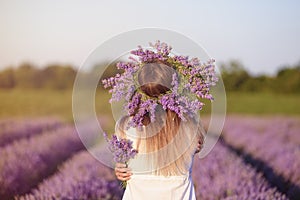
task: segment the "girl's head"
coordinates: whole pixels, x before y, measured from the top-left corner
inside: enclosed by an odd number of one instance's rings
[[[157,97],[161,94],[163,94],[170,90],[172,81],[172,76],[175,72],[175,70],[171,67],[160,62],[161,63],[148,63],[144,65],[138,73],[138,82],[140,86],[140,89],[147,95],[151,97]]]
[[[139,87],[145,94],[151,97],[157,97],[162,94],[165,94],[166,92],[171,90],[172,86],[172,77],[175,72],[176,74],[176,72],[172,67],[167,65],[162,62],[157,62],[153,63],[148,63],[143,66],[139,71],[137,75],[137,76]],[[177,125],[178,124],[180,120],[179,116],[174,112],[170,110],[166,109],[167,118],[172,120],[173,123],[174,121]],[[150,118],[149,113],[145,113],[147,114],[143,117],[143,125],[147,125],[151,122]]]

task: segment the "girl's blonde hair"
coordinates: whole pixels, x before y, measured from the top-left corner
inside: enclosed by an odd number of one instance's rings
[[[156,119],[154,123],[150,123],[150,116],[148,112],[143,118],[143,124],[148,127],[141,130],[135,129],[139,136],[136,143],[139,153],[146,153],[148,161],[152,163],[150,168],[147,170],[151,170],[153,174],[166,176],[171,175],[179,175],[187,173],[199,140],[203,140],[205,132],[200,122],[195,118],[191,118],[187,116],[188,120],[183,122],[175,112],[168,109],[164,112],[160,112],[162,109],[156,111]],[[165,93],[171,89],[172,76],[175,70],[161,62],[149,63],[142,67],[138,74],[138,81],[140,85],[140,89],[147,95],[151,97],[156,97],[159,95]],[[120,136],[126,138],[125,128],[129,119],[132,116],[125,116],[119,120],[116,129]]]

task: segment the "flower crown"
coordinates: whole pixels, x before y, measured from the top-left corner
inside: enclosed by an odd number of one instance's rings
[[[108,91],[113,94],[109,102],[115,101],[119,101],[125,97],[125,101],[124,109],[129,116],[133,116],[129,122],[129,127],[139,127],[143,126],[143,119],[146,114],[150,114],[150,120],[151,122],[155,121],[155,110],[157,105],[160,104],[164,110],[168,109],[175,112],[184,121],[186,121],[185,115],[193,116],[205,105],[200,99],[205,99],[214,100],[210,92],[210,87],[215,85],[218,80],[215,71],[215,59],[210,59],[205,63],[201,63],[198,58],[189,59],[189,56],[172,56],[170,55],[172,47],[163,42],[162,43],[158,40],[155,44],[149,43],[153,50],[144,49],[139,45],[137,50],[132,50],[131,54],[138,58],[130,57],[128,58],[132,61],[126,62],[118,62],[116,67],[123,70],[122,74],[117,74],[113,77],[101,80],[105,88],[112,88]],[[137,72],[146,64],[159,62],[171,66],[177,73],[173,73],[171,87],[169,91],[156,97],[150,97],[141,90],[137,83]]]

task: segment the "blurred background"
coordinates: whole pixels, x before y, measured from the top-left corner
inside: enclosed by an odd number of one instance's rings
[[[235,0],[223,1],[157,1],[73,1],[42,1],[32,0],[26,1],[0,0],[0,175],[0,199],[23,198],[42,198],[50,194],[58,200],[65,195],[86,199],[120,199],[122,193],[111,171],[93,160],[85,150],[77,136],[73,126],[72,105],[72,92],[74,79],[79,68],[92,51],[103,42],[117,34],[139,28],[154,27],[173,30],[185,35],[203,46],[211,57],[215,58],[224,82],[227,98],[227,118],[222,136],[212,155],[196,163],[194,176],[198,198],[202,199],[253,198],[260,195],[274,199],[297,199],[300,195],[300,117],[300,37],[299,11],[300,2],[295,0],[281,1],[239,1]],[[109,94],[100,87],[96,95],[96,110],[107,111],[106,129],[112,132],[114,125],[110,118]],[[113,66],[106,70],[103,79],[115,73]],[[236,171],[248,173],[246,177],[233,173]],[[26,162],[22,164],[16,159],[19,155]],[[202,112],[209,117],[210,107]],[[214,174],[205,179],[202,174]],[[108,64],[104,61],[94,68]],[[227,161],[221,159],[223,154],[228,157]],[[88,172],[91,179],[85,179]],[[222,173],[224,165],[227,173]],[[78,188],[83,189],[74,195]],[[59,145],[60,149],[52,150]],[[240,183],[247,185],[242,188]],[[64,191],[58,190],[62,186]]]

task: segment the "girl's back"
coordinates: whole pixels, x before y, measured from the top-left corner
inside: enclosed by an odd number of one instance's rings
[[[127,130],[125,127],[130,119],[130,117],[124,117],[119,120],[116,125],[116,134],[120,137],[126,138],[133,141],[133,147],[137,149],[139,152],[135,158],[129,161],[128,167],[132,169],[133,174],[127,184],[123,199],[195,199],[195,195],[193,183],[191,177],[191,172],[193,160],[199,139],[204,133],[201,124],[197,120],[190,118],[186,121],[180,121],[177,130],[172,129],[174,133],[167,133],[161,130],[167,130],[169,126],[173,126],[177,124],[175,118],[168,119],[170,115],[158,115],[155,123],[151,123],[146,126],[143,126],[141,130],[132,127]]]

